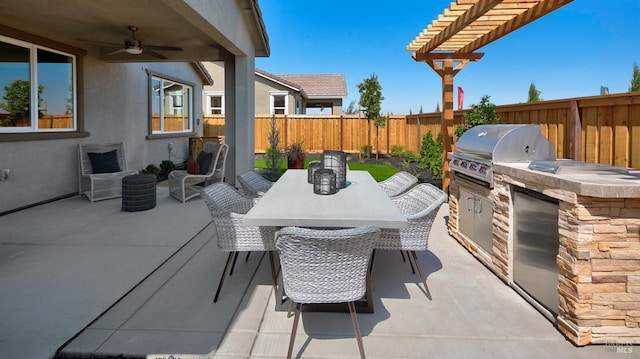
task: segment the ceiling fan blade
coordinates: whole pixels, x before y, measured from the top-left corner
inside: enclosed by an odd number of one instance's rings
[[[116,50],[107,54],[108,56],[113,55],[127,51],[123,48]]]
[[[143,53],[153,56],[160,59],[166,59],[168,58],[163,55],[158,53],[150,49],[146,46],[143,49]]]
[[[183,49],[179,47],[164,46],[152,45],[145,45],[145,48],[151,49],[151,50],[170,51],[183,51]]]

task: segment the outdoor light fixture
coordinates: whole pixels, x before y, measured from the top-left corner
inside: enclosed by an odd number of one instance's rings
[[[336,174],[336,184],[338,189],[341,189],[347,187],[346,174],[347,168],[346,157],[346,153],[342,151],[335,151],[325,150],[321,155],[321,164],[323,169],[328,169],[333,170]]]
[[[314,175],[316,171],[322,168],[321,162],[317,161],[313,161],[308,164],[308,177],[307,179],[308,183],[314,183]]]
[[[333,170],[327,169],[319,169],[314,172],[313,189],[315,194],[328,195],[334,194],[337,192],[336,183],[336,174]]]

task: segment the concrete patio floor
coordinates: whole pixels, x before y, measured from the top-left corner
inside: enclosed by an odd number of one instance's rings
[[[4,325],[0,326],[0,358],[50,358],[54,356],[71,358],[132,357],[166,358],[171,354],[186,358],[279,358],[286,355],[292,321],[288,313],[276,311],[266,256],[254,252],[247,262],[239,259],[232,277],[225,282],[218,304],[211,302],[227,255],[216,248],[215,232],[205,205],[199,198],[183,204],[169,197],[166,187],[158,186],[158,205],[154,209],[142,212],[120,212],[120,199],[91,203],[78,197],[57,201],[0,217],[0,316]],[[447,208],[444,204],[430,235],[430,251],[417,254],[427,274],[432,300],[428,300],[407,263],[403,263],[398,252],[379,251],[373,275],[374,314],[358,314],[366,355],[371,358],[599,358],[616,356],[616,347],[602,346],[575,347],[560,334],[548,320],[476,260],[446,232]],[[294,353],[303,358],[356,358],[358,353],[348,313],[303,313],[297,335]],[[639,356],[636,347],[631,356]]]

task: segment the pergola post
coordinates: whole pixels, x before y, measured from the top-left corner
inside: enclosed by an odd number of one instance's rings
[[[474,54],[420,55],[414,56],[415,60],[423,60],[442,78],[442,103],[443,105],[441,118],[442,152],[442,190],[448,193],[448,189],[450,177],[449,172],[449,164],[447,158],[447,154],[453,150],[454,116],[454,106],[453,102],[454,94],[454,76],[470,61],[477,61],[484,55],[481,53],[472,53]]]
[[[447,154],[452,151],[453,139],[453,129],[454,111],[453,96],[454,80],[453,62],[450,58],[443,62],[441,78],[442,76],[442,103],[443,105],[441,121],[441,128],[443,152],[442,153],[443,158],[442,169],[442,190],[447,193],[450,179],[449,168],[449,163],[447,159]]]

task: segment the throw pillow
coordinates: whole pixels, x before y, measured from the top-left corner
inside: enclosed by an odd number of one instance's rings
[[[202,151],[201,151],[198,156],[196,160],[199,165],[200,169],[200,174],[203,175],[207,174],[213,157],[213,153]]]
[[[107,173],[120,172],[121,170],[118,160],[117,155],[117,150],[113,150],[108,152],[102,153],[93,153],[89,152],[87,153],[91,162],[92,168],[94,174],[103,173]]]
[[[188,174],[200,174],[200,167],[198,163],[193,158],[189,158],[187,161],[186,166]]]

